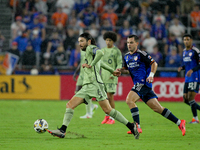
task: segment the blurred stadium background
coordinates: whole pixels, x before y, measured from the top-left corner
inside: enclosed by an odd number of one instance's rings
[[[126,37],[131,34],[137,34],[140,38],[140,44],[139,48],[148,52],[158,62],[159,66],[153,88],[158,95],[160,100],[167,101],[182,101],[182,91],[184,72],[177,73],[177,67],[181,65],[182,52],[184,48],[181,38],[183,34],[188,33],[194,37],[193,43],[198,49],[200,46],[200,0],[0,0],[0,8],[1,12],[0,19],[0,72],[1,76],[0,85],[0,99],[46,99],[61,100],[70,99],[74,93],[75,87],[75,82],[72,78],[73,73],[80,61],[80,49],[77,43],[77,38],[79,34],[86,31],[93,35],[97,41],[97,45],[101,48],[106,46],[102,36],[105,31],[115,31],[118,35],[118,39],[116,45],[124,55],[127,51],[126,44]],[[117,100],[124,100],[132,85],[131,79],[127,76],[123,76],[119,78],[119,82],[115,98]],[[199,99],[197,94],[197,100]]]

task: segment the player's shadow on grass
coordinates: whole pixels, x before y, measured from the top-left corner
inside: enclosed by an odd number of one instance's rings
[[[81,134],[79,134],[75,132],[67,131],[69,132],[66,132],[65,138],[68,139],[76,139],[87,138],[85,135]],[[56,137],[54,137],[58,139],[60,138]],[[48,138],[48,140],[49,140],[49,139]]]

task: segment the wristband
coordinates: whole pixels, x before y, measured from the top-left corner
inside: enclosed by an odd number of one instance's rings
[[[154,77],[154,73],[152,72],[150,72],[149,77]]]

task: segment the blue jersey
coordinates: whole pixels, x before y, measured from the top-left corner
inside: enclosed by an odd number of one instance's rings
[[[146,52],[138,49],[135,53],[131,54],[129,53],[131,52],[126,53],[124,57],[124,63],[123,67],[125,67],[125,69],[128,69],[132,78],[134,85],[138,84],[142,84],[146,85],[151,88],[152,88],[152,83],[150,83],[146,82],[146,79],[149,75],[151,71],[151,64],[154,63],[154,59]]]
[[[198,74],[199,71],[196,71],[192,73],[190,77],[186,76],[186,74],[189,70],[194,68],[198,66],[199,64],[199,54],[200,54],[199,50],[195,47],[194,46],[189,50],[184,49],[183,52],[183,66],[185,69],[185,80],[186,84],[188,82],[198,82],[199,75]]]

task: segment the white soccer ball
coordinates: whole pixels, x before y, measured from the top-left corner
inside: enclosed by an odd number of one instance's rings
[[[46,131],[48,128],[48,124],[46,120],[42,119],[39,119],[35,121],[34,124],[34,130],[38,133],[42,133],[46,132]]]

